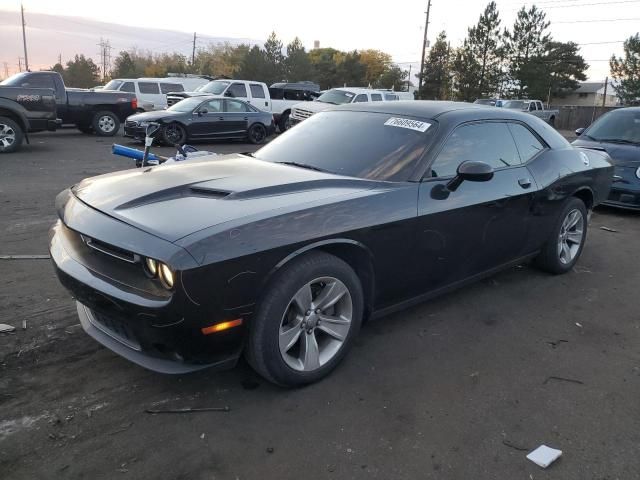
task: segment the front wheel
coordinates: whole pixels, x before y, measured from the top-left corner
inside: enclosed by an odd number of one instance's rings
[[[267,132],[265,126],[259,123],[255,123],[250,127],[247,135],[249,141],[253,144],[259,144],[263,143],[267,136]]]
[[[19,149],[22,143],[24,136],[23,130],[21,128],[15,121],[10,118],[0,116],[0,153],[9,153],[14,152]]]
[[[557,221],[550,238],[536,259],[537,265],[544,270],[556,274],[561,274],[570,271],[577,262],[582,252],[586,238],[588,219],[586,205],[579,199],[572,196],[566,203]]]
[[[290,113],[288,112],[283,114],[280,118],[278,123],[278,127],[280,132],[283,133],[289,129],[291,128]]]
[[[115,136],[120,127],[120,121],[116,114],[110,111],[99,111],[94,115],[92,123],[93,131],[99,136]]]
[[[256,371],[268,380],[279,385],[293,387],[315,382],[327,375],[336,367],[348,352],[359,330],[363,314],[363,294],[359,278],[348,264],[333,255],[321,252],[315,252],[306,255],[286,266],[274,277],[258,307],[250,328],[246,354],[248,361]]]
[[[163,143],[171,146],[180,145],[184,144],[187,139],[187,134],[185,129],[180,124],[176,123],[170,123],[162,128],[161,134]]]

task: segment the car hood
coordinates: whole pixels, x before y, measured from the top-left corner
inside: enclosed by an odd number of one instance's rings
[[[607,152],[611,158],[614,165],[621,167],[640,167],[640,146],[634,145],[630,145],[602,142],[598,142],[579,138],[573,142],[573,145],[577,147],[601,149]]]
[[[239,221],[246,222],[254,221],[279,210],[283,212],[338,201],[342,198],[376,187],[378,182],[324,173],[297,167],[263,161],[239,154],[219,156],[148,168],[122,171],[85,179],[71,189],[74,195],[90,207],[168,241],[173,242],[200,230],[227,222]]]
[[[311,101],[309,102],[302,102],[293,106],[292,108],[297,109],[305,110],[313,113],[317,113],[328,109],[337,105],[329,103],[317,101]]]
[[[147,122],[158,121],[166,119],[185,115],[185,112],[178,112],[166,110],[159,110],[155,111],[152,111],[140,113],[135,114],[128,117],[126,121],[131,121],[140,122],[145,121]]]

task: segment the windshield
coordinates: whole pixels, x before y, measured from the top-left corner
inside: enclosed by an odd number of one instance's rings
[[[107,90],[118,90],[120,87],[124,82],[120,80],[112,80],[106,84],[102,89]]]
[[[344,90],[334,89],[326,92],[319,96],[316,101],[333,104],[337,105],[350,103],[355,96],[355,94]]]
[[[431,142],[435,129],[431,120],[410,118],[405,116],[370,112],[330,111],[316,114],[278,137],[255,153],[255,157],[265,161],[280,163],[295,163],[319,170],[342,175],[376,180],[395,181],[408,181],[420,158]]]
[[[196,109],[203,101],[201,97],[195,97],[193,98],[187,98],[180,101],[176,103],[167,109],[167,111],[180,112],[190,112]]]
[[[198,88],[196,91],[201,92],[208,93],[216,95],[222,94],[227,87],[229,86],[230,82],[222,81],[212,81]]]
[[[601,117],[590,127],[582,134],[596,141],[612,141],[636,143],[640,144],[640,110],[628,110],[624,109],[611,112]]]
[[[520,100],[511,100],[503,103],[502,106],[503,108],[521,110],[527,110],[529,102],[527,102]]]
[[[14,75],[0,82],[0,85],[5,86],[20,86],[24,77],[29,73],[27,72],[23,72]]]

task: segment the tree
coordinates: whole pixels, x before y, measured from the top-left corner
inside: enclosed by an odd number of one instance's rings
[[[131,53],[126,51],[121,51],[114,61],[114,67],[112,70],[112,78],[136,78],[140,76],[144,72],[138,72]]]
[[[525,97],[528,93],[528,86],[536,81],[536,77],[539,73],[539,62],[531,62],[531,59],[543,57],[551,36],[546,32],[549,26],[545,13],[534,5],[528,10],[523,6],[518,12],[512,31],[505,31],[505,45],[509,59],[509,71],[512,84],[512,92],[520,97]]]
[[[90,88],[99,83],[99,68],[90,57],[87,59],[83,54],[75,56],[74,60],[67,61],[63,76],[66,85],[70,87],[81,88]]]
[[[535,77],[531,79],[528,88],[528,93],[531,98],[546,99],[553,97],[564,97],[579,87],[579,81],[586,81],[586,72],[588,65],[579,53],[579,46],[573,42],[566,42],[548,41],[545,52],[540,56],[533,57],[530,61],[531,66],[537,73]]]
[[[463,46],[456,49],[453,58],[451,71],[454,81],[455,95],[456,99],[464,101],[472,101],[477,98],[478,82],[478,77],[477,73],[480,68],[479,64],[470,47],[465,39]]]
[[[270,80],[268,77],[270,71],[264,51],[259,46],[254,45],[245,56],[239,69],[236,75],[240,78],[252,80],[262,81],[266,82]]]
[[[451,78],[451,55],[446,32],[442,30],[431,48],[426,62],[424,66],[422,88],[418,96],[423,99],[434,100],[444,100],[449,97]]]
[[[301,41],[297,36],[293,41],[287,45],[287,56],[284,62],[284,71],[287,80],[293,82],[309,80],[312,76],[312,66],[306,51]]]
[[[611,76],[618,82],[612,86],[616,93],[624,104],[636,104],[640,98],[640,34],[636,33],[635,35],[628,38],[624,43],[624,57],[620,57],[612,56],[610,62]]]
[[[59,73],[60,75],[64,75],[64,66],[60,63],[56,63],[55,65],[50,68],[50,70]]]
[[[502,40],[502,36],[500,32],[500,24],[499,13],[495,2],[491,1],[486,7],[477,24],[469,29],[466,43],[466,47],[476,60],[471,65],[476,69],[473,73],[477,85],[475,97],[492,97],[498,89],[501,70],[501,56],[500,51]]]
[[[389,69],[392,63],[392,59],[390,55],[379,50],[371,49],[359,51],[360,61],[366,68],[365,79],[366,86],[376,84],[381,76]]]
[[[402,69],[396,65],[389,65],[372,86],[375,88],[392,89],[396,91],[401,91],[405,87],[404,82],[408,75],[407,71]]]
[[[266,62],[266,67],[265,76],[263,81],[268,84],[281,81],[285,72],[284,56],[282,52],[284,46],[273,31],[268,38],[264,45],[264,55]]]
[[[339,52],[335,53],[333,57],[334,61],[336,64],[336,85],[358,86],[366,83],[366,67],[361,61],[361,55],[356,50],[347,53]]]
[[[336,61],[334,57],[342,53],[332,48],[320,48],[311,50],[308,54],[312,66],[313,80],[320,85],[321,89],[328,89],[334,87],[343,85],[338,77],[337,72],[338,69]]]
[[[210,44],[208,47],[198,50],[193,67],[194,72],[209,75],[233,77],[240,69],[244,59],[250,49],[249,45],[243,44],[236,46],[231,45],[228,41],[224,43]]]

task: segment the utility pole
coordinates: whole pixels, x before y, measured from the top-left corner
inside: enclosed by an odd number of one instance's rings
[[[19,72],[20,72],[24,71],[22,69],[22,57],[18,57],[18,66]]]
[[[192,63],[191,61],[192,67],[195,63],[196,43],[196,37],[197,39],[196,32],[194,32],[193,39],[192,58]]]
[[[21,9],[22,27],[23,45],[24,49],[24,53],[25,67],[28,72],[29,70],[28,57],[27,53],[26,34],[26,33],[25,29],[26,25],[24,17],[24,8],[22,4],[21,5]]]
[[[608,77],[606,77],[605,82],[604,89],[604,93],[603,98],[602,105],[603,109],[606,105],[606,101],[608,86]]]
[[[61,52],[58,56],[58,64],[62,65],[62,57]]]
[[[431,0],[426,0],[428,1],[426,13],[426,19],[425,23],[423,43],[421,60],[419,76],[419,85],[418,89],[419,95],[422,87],[424,70],[424,64],[427,45],[427,39],[429,20],[430,10],[431,4]]]
[[[112,48],[109,40],[104,40],[101,36],[99,45],[100,47],[100,61],[102,72],[102,76],[103,82],[108,75],[108,71],[110,68],[110,60],[111,56],[110,52]]]
[[[408,76],[407,83],[407,92],[411,91],[410,90],[410,82],[412,66],[410,63]]]
[[[3,62],[4,70],[4,78],[8,78],[9,77],[8,62]]]

